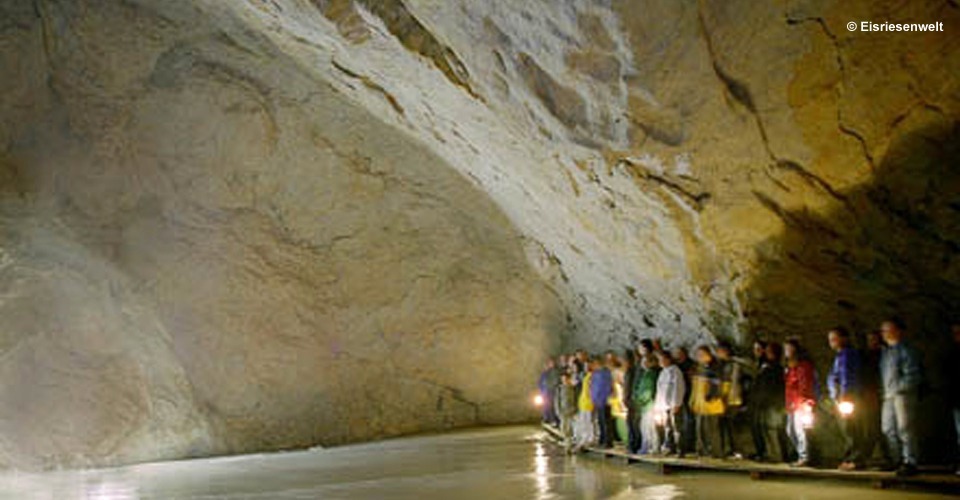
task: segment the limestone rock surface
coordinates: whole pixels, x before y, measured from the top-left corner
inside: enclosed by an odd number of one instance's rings
[[[954,1],[546,0],[0,0],[0,408],[0,463],[12,467],[77,466],[323,445],[467,425],[522,421],[532,417],[526,400],[543,356],[561,347],[618,348],[641,336],[659,336],[668,344],[803,335],[820,356],[824,329],[839,323],[865,330],[890,311],[905,315],[921,341],[934,348],[960,296],[960,157],[957,119],[960,112],[960,9]],[[946,32],[894,33],[847,31],[847,21],[944,22]]]

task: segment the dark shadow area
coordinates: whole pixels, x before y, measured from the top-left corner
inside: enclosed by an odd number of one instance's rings
[[[749,328],[769,339],[778,340],[799,335],[816,361],[824,394],[826,374],[833,357],[826,343],[826,332],[835,325],[845,325],[856,334],[855,346],[862,347],[864,334],[879,327],[884,317],[894,314],[902,316],[908,324],[910,340],[924,352],[927,386],[922,404],[920,429],[923,455],[926,462],[945,462],[954,459],[956,440],[944,396],[949,380],[945,379],[945,364],[959,361],[945,358],[951,352],[949,323],[960,319],[960,188],[960,124],[943,118],[933,124],[899,135],[877,166],[872,181],[847,192],[835,193],[841,207],[826,215],[783,208],[771,197],[755,193],[765,208],[775,212],[787,226],[783,234],[759,244],[760,267],[744,293],[744,309]],[[832,422],[827,422],[814,437],[825,459],[829,460],[840,444]]]

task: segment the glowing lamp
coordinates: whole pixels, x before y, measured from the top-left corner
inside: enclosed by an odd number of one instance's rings
[[[846,417],[852,415],[854,411],[854,404],[849,401],[843,401],[839,403],[838,408],[841,415]]]
[[[814,425],[814,416],[813,411],[811,406],[805,406],[799,413],[798,417],[801,425],[804,429],[811,429]]]
[[[533,404],[538,407],[542,407],[544,403],[544,399],[542,395],[538,394],[533,397]]]
[[[655,425],[659,426],[663,426],[666,421],[666,409],[658,405],[654,409],[653,418],[654,416],[654,421]]]

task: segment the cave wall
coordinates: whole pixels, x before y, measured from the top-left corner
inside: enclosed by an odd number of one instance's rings
[[[823,331],[837,323],[865,330],[890,311],[904,314],[923,343],[934,351],[959,295],[957,133],[960,39],[949,34],[960,22],[960,9],[951,1],[694,1],[242,0],[0,0],[0,374],[0,404],[16,410],[0,416],[0,462],[17,467],[103,464],[338,443],[455,426],[528,420],[525,398],[543,356],[562,347],[617,348],[640,336],[662,337],[667,344],[802,335],[823,364]],[[846,31],[848,20],[943,21],[943,33],[863,33]]]

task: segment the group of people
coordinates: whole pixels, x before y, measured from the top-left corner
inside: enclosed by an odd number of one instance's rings
[[[924,373],[921,355],[906,339],[903,321],[893,318],[883,321],[879,330],[867,334],[864,349],[853,348],[850,333],[841,326],[828,331],[825,338],[835,358],[822,384],[811,358],[795,338],[782,343],[757,340],[753,345],[753,359],[738,358],[729,342],[695,348],[692,359],[685,348],[664,349],[657,340],[643,339],[623,357],[611,352],[595,357],[582,350],[548,360],[538,382],[544,422],[558,425],[570,453],[588,446],[612,447],[617,440],[633,454],[689,455],[737,459],[745,458],[734,439],[734,429],[748,422],[754,446],[750,458],[759,461],[783,461],[799,467],[810,464],[810,433],[818,414],[834,414],[843,440],[842,471],[864,468],[879,445],[887,467],[903,476],[917,473],[918,447],[915,426]],[[960,451],[960,368],[954,366],[952,394],[948,394]],[[960,356],[960,323],[952,327],[954,346]]]

